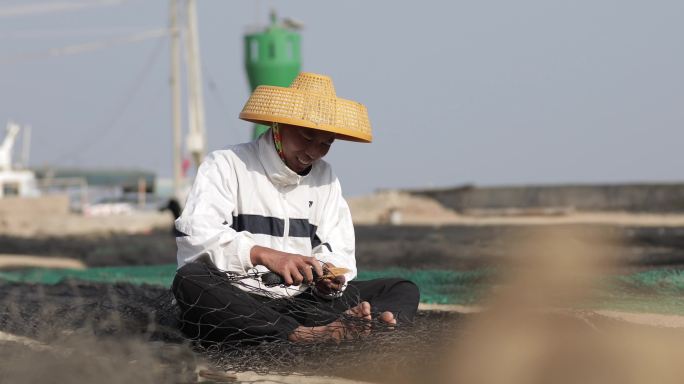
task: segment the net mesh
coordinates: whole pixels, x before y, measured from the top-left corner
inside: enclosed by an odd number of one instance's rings
[[[0,374],[12,382],[60,382],[122,382],[190,382],[198,365],[205,364],[216,369],[243,372],[318,375],[327,375],[378,382],[416,382],[437,365],[446,348],[444,340],[459,340],[467,336],[466,320],[480,316],[441,312],[419,312],[411,324],[398,324],[393,330],[377,320],[365,322],[304,300],[294,308],[293,315],[298,312],[344,319],[346,326],[361,332],[341,341],[315,339],[305,343],[292,343],[275,337],[237,341],[230,339],[207,343],[200,337],[180,333],[183,315],[168,288],[168,274],[163,285],[141,283],[144,279],[133,279],[129,282],[86,281],[69,274],[77,272],[61,271],[66,275],[50,284],[0,280],[0,304],[6,309],[0,313],[0,334],[31,340],[35,345],[0,341],[0,355],[6,363],[0,366]],[[619,305],[635,307],[635,300],[641,297],[639,309],[650,310],[646,303],[661,307],[669,303],[674,312],[681,307],[682,271],[661,269],[609,277],[601,285],[602,294],[597,297],[612,307]],[[461,275],[458,280],[446,279],[451,284],[457,282],[463,286],[487,286],[492,273],[501,274],[501,270]],[[388,270],[367,273],[364,278],[411,275],[419,285],[423,284],[417,271]],[[25,271],[3,276],[30,276]],[[138,269],[140,276],[155,269]],[[265,304],[278,299],[264,296]],[[571,320],[583,327],[586,314],[581,321]],[[170,275],[176,268],[164,266]],[[104,276],[103,268],[95,275]],[[117,273],[121,280],[126,274]],[[593,319],[594,326],[602,324]],[[368,326],[371,332],[363,333]]]
[[[419,313],[411,324],[400,324],[392,328],[376,320],[366,322],[352,316],[332,313],[303,299],[294,311],[338,316],[346,326],[352,326],[359,332],[339,341],[313,339],[301,344],[273,338],[235,340],[230,338],[216,342],[204,342],[201,338],[181,333],[183,315],[168,288],[144,284],[87,282],[71,279],[65,279],[52,285],[4,281],[0,285],[4,310],[0,315],[0,334],[31,340],[29,344],[0,341],[0,355],[9,356],[6,364],[0,366],[1,375],[21,382],[45,380],[48,376],[30,376],[39,371],[66,378],[71,382],[123,382],[128,379],[138,382],[191,382],[197,366],[204,365],[217,369],[239,372],[252,371],[263,373],[326,375],[384,382],[402,372],[414,370],[421,364],[429,364],[441,339],[454,330],[460,315],[445,313]],[[399,371],[390,371],[379,377],[381,372],[396,366]],[[349,367],[369,367],[362,371]]]
[[[262,278],[270,274],[257,273],[242,275],[227,273],[218,269],[214,266],[201,263],[190,263],[179,269],[172,286],[179,309],[182,330],[190,339],[207,343],[224,343],[233,342],[252,345],[267,341],[287,340],[314,343],[331,340],[336,341],[359,339],[374,333],[387,331],[412,321],[418,302],[419,297],[416,286],[404,279],[388,279],[363,282],[350,282],[345,291],[339,295],[323,295],[316,290],[314,283],[303,292],[300,287],[288,287],[281,285],[277,291],[261,283]]]
[[[341,340],[313,340],[308,343],[293,343],[276,338],[272,341],[202,343],[200,335],[189,336],[180,332],[183,315],[169,290],[176,270],[175,265],[93,268],[82,271],[59,271],[33,270],[2,272],[0,279],[0,377],[2,382],[71,382],[124,383],[195,382],[197,368],[207,366],[240,372],[251,371],[287,374],[331,375],[367,381],[392,383],[441,382],[474,382],[479,380],[452,378],[497,374],[503,379],[489,382],[583,382],[567,379],[611,355],[615,364],[605,366],[611,374],[649,365],[658,369],[636,382],[681,382],[679,371],[672,381],[662,380],[663,362],[679,368],[681,342],[671,336],[681,334],[681,330],[655,329],[665,337],[677,342],[667,353],[654,353],[653,340],[635,339],[635,324],[604,343],[615,346],[602,355],[590,353],[599,349],[594,341],[605,339],[612,327],[623,327],[622,321],[610,321],[590,310],[573,313],[539,312],[537,308],[560,307],[564,302],[557,299],[567,293],[558,286],[584,289],[586,279],[576,279],[583,274],[551,273],[549,268],[533,269],[559,257],[549,251],[568,248],[564,256],[591,253],[576,246],[581,242],[539,241],[542,258],[509,268],[481,269],[494,263],[467,264],[469,271],[455,270],[465,264],[447,262],[446,255],[431,245],[440,238],[460,256],[459,241],[470,241],[469,229],[459,228],[430,237],[417,229],[397,227],[391,232],[413,236],[392,248],[381,236],[375,252],[366,248],[359,280],[394,276],[411,279],[419,286],[423,303],[482,304],[482,298],[493,300],[487,310],[478,314],[418,312],[412,324],[399,324],[391,331],[379,321],[361,322],[352,316],[348,323],[370,326],[371,332],[353,337]],[[684,281],[681,268],[681,228],[635,230],[645,238],[622,249],[629,266],[599,277],[588,302],[578,303],[589,307],[639,312],[684,314]],[[75,256],[90,266],[166,263],[176,244],[166,244],[157,237],[146,240],[126,237],[75,239],[9,239],[0,237],[4,252]],[[501,232],[489,227],[473,232],[494,241],[495,248],[510,252],[504,241],[497,242]],[[517,269],[532,268],[518,286],[502,279]],[[429,376],[440,370],[440,361],[455,372],[450,381]],[[402,249],[423,249],[410,257],[381,259],[381,255],[402,255]],[[569,363],[560,368],[550,360],[573,345],[580,346],[556,361]],[[633,255],[631,249],[646,249],[645,243],[658,245],[655,253]],[[633,361],[619,360],[628,350],[641,351]],[[400,269],[368,270],[391,265],[437,269]],[[532,367],[528,375],[514,375],[519,367]],[[301,311],[325,314],[324,308],[306,309],[303,303]],[[665,316],[665,320],[678,324],[681,318]],[[331,314],[344,319],[344,311],[334,310]],[[456,356],[444,343],[459,347]],[[568,271],[567,264],[559,263],[560,271]],[[474,376],[456,376],[461,372],[472,372]],[[52,249],[59,244],[69,252]],[[378,229],[368,229],[375,239]],[[662,242],[661,233],[671,235]],[[515,257],[525,260],[523,251]],[[519,308],[527,299],[527,308]],[[424,231],[440,231],[431,227]]]
[[[649,270],[605,276],[597,286],[598,290],[594,296],[594,303],[587,303],[592,308],[616,309],[632,311],[684,315],[684,302],[680,299],[684,291],[684,270],[676,268],[654,268]],[[492,290],[497,279],[508,272],[502,269],[488,268],[461,271],[449,270],[388,268],[381,270],[363,270],[359,272],[358,280],[366,280],[389,277],[401,277],[412,281],[419,287],[421,294],[421,303],[440,304],[478,305],[486,294]],[[37,268],[11,271],[0,271],[0,281],[51,284],[56,284],[70,279],[74,280],[116,284],[123,283],[138,285],[143,284],[160,287],[170,287],[176,270],[175,263],[149,266],[108,267],[92,268],[85,270],[61,270]]]

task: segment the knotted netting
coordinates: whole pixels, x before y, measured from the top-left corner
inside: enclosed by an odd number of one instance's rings
[[[380,311],[393,303],[387,301],[401,293],[403,285],[413,284],[407,281],[390,280],[372,289],[372,296],[382,304],[374,308],[365,302],[365,313],[361,303],[370,299],[368,286],[350,284],[342,295],[320,295],[316,289],[299,286],[290,287],[283,285],[278,276],[272,273],[256,272],[243,275],[222,271],[214,266],[201,263],[192,263],[181,268],[176,276],[172,288],[179,308],[181,328],[190,339],[205,343],[232,343],[253,345],[265,342],[292,339],[291,334],[296,331],[298,341],[313,343],[331,340],[337,342],[356,339],[375,333],[381,333],[393,330],[397,327],[395,316],[383,317]],[[401,309],[393,311],[396,317],[409,324],[415,312],[415,307],[412,313],[398,313]],[[418,299],[416,294],[415,306]]]
[[[0,370],[20,381],[44,380],[56,366],[65,381],[82,382],[114,382],[127,377],[136,382],[184,382],[199,364],[226,371],[289,374],[328,375],[383,382],[404,372],[435,364],[438,347],[448,335],[459,316],[445,313],[418,313],[413,322],[401,322],[391,326],[375,318],[365,320],[331,307],[344,302],[345,297],[324,302],[323,306],[315,299],[300,297],[298,301],[264,296],[257,301],[259,307],[283,304],[281,317],[306,318],[314,324],[324,323],[330,319],[338,322],[332,330],[344,330],[344,336],[337,339],[318,335],[301,344],[272,336],[253,336],[259,326],[253,324],[259,308],[253,313],[244,314],[244,328],[234,328],[224,324],[200,323],[211,319],[208,313],[195,325],[226,335],[225,339],[213,340],[202,338],[209,333],[190,333],[183,325],[189,320],[180,303],[167,288],[149,285],[88,282],[67,279],[54,284],[0,283],[3,304],[6,309],[0,316],[0,331],[28,341],[26,345],[15,342],[0,343],[0,355],[9,356],[6,364]],[[215,314],[235,309],[221,307],[212,309]],[[236,287],[241,295],[255,295],[249,292]],[[42,370],[44,376],[30,376]],[[109,381],[101,376],[112,375]]]

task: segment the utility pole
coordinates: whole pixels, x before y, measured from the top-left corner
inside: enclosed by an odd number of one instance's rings
[[[170,0],[170,17],[171,39],[171,69],[170,82],[172,93],[172,122],[173,144],[173,197],[180,202],[182,195],[181,189],[182,185],[181,160],[181,86],[180,79],[181,75],[180,60],[180,30],[177,19],[178,13],[177,4],[177,0]]]
[[[205,129],[205,121],[202,88],[202,80],[196,10],[196,0],[187,0],[186,4],[187,28],[186,40],[187,52],[188,89],[189,93],[189,131],[186,141],[186,145],[193,158],[196,169],[203,160],[206,146]]]

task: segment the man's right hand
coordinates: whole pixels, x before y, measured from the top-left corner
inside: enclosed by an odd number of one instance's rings
[[[313,270],[320,276],[324,274],[320,263],[316,258],[307,256],[279,251],[270,248],[259,246],[253,246],[250,252],[250,258],[253,265],[262,265],[268,268],[269,270],[278,274],[283,278],[285,286],[295,285],[299,285],[303,282],[312,283],[314,280]]]

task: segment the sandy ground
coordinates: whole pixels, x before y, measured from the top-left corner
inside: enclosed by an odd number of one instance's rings
[[[217,371],[218,375],[207,375],[207,381],[212,381],[212,377],[216,382],[224,378],[228,382],[233,381],[245,383],[278,384],[371,384],[366,381],[352,380],[338,377],[328,376],[316,376],[296,374],[286,375],[264,374],[248,371],[249,372],[225,373]],[[197,375],[202,379],[205,378],[200,374]]]
[[[27,237],[66,236],[72,236],[117,233],[129,234],[134,233],[145,233],[160,228],[166,228],[170,230],[173,223],[173,216],[167,212],[144,211],[125,214],[102,216],[86,216],[79,214],[55,214],[47,215],[41,214],[35,215],[25,214],[0,216],[0,234]]]
[[[508,210],[493,212],[471,212],[467,214],[459,214],[442,206],[435,200],[394,191],[386,191],[366,196],[349,198],[348,201],[355,225],[441,226],[509,226],[578,225],[591,224],[598,225],[648,227],[684,227],[684,214],[641,214],[618,212],[577,212],[566,210],[538,210],[530,211]],[[118,233],[145,233],[157,229],[171,229],[174,220],[168,211],[160,212],[148,211],[96,216],[87,216],[62,212],[46,213],[44,207],[34,214],[24,211],[18,213],[4,212],[0,214],[0,235],[30,237],[78,236],[83,235]]]
[[[427,199],[392,193],[381,194],[349,200],[356,224],[358,268],[380,269],[392,266],[407,268],[466,269],[498,264],[508,256],[512,239],[543,236],[544,230],[552,226],[573,233],[579,228],[593,235],[582,238],[586,246],[608,239],[621,264],[631,268],[684,267],[684,215],[641,215],[614,213],[553,212],[546,214],[513,211],[504,216],[478,215],[458,215]],[[151,327],[150,308],[158,308],[159,293],[155,288],[120,285],[103,286],[67,282],[54,287],[23,285],[1,286],[8,309],[0,318],[0,360],[13,361],[51,361],[53,353],[36,351],[25,353],[12,345],[52,346],[55,334],[61,338],[87,326],[95,337],[92,346],[101,349],[105,357],[109,345],[99,346],[105,341],[133,336],[168,340],[168,336],[159,336],[158,323]],[[0,251],[10,265],[26,255],[45,257],[54,263],[67,260],[86,267],[166,264],[175,262],[175,241],[171,234],[172,217],[167,213],[148,212],[144,214],[86,217],[75,215],[0,217]],[[615,321],[638,326],[684,329],[684,317],[613,311],[589,311],[573,317],[573,321],[583,326]],[[237,382],[316,383],[351,383],[353,378],[332,378],[328,376],[262,375],[247,371],[236,375]],[[75,351],[59,374],[67,374],[69,367],[81,367],[83,361],[92,361],[93,375],[116,375],[118,367],[130,368],[131,360],[124,344],[121,355],[125,360],[91,360]],[[433,326],[451,321],[461,325],[462,318],[475,319],[484,312],[481,307],[421,305],[421,313],[454,313],[455,318],[426,320]],[[130,382],[149,382],[144,380],[131,376]],[[151,347],[147,339],[142,346]]]
[[[82,270],[87,268],[85,264],[81,261],[73,258],[55,257],[46,257],[25,255],[7,254],[0,254],[0,269],[29,268],[48,268],[71,269]]]
[[[354,219],[355,224],[368,225],[382,224],[405,225],[462,225],[466,226],[537,225],[595,224],[608,225],[661,227],[684,226],[684,214],[659,214],[615,212],[578,212],[571,210],[552,209],[546,210],[520,210],[512,209],[487,212],[470,212],[466,214],[460,214],[446,208],[433,199],[417,196],[395,191],[386,191],[367,196],[349,198],[348,202]]]
[[[632,324],[663,328],[675,328],[684,329],[684,316],[649,313],[638,313],[621,311],[605,310],[584,310],[580,311],[571,309],[563,310],[550,310],[550,312],[556,312],[565,313],[579,317],[587,315],[591,317],[599,316]],[[481,313],[487,310],[487,308],[480,306],[433,304],[420,303],[419,310],[424,311],[440,311],[453,312],[465,315]]]
[[[348,199],[356,225],[357,261],[361,268],[381,268],[389,265],[407,268],[444,268],[467,269],[495,264],[506,258],[513,238],[537,236],[547,228],[567,228],[571,232],[578,228],[593,233],[581,241],[591,241],[592,237],[611,240],[621,264],[639,267],[684,265],[684,215],[670,215],[586,212],[554,212],[545,215],[538,212],[516,213],[504,216],[478,215],[460,215],[443,207],[432,199],[389,191],[367,196]],[[176,243],[171,235],[173,220],[170,212],[137,212],[123,215],[93,216],[59,213],[47,215],[42,211],[38,214],[0,215],[0,254],[74,258],[89,266],[161,264],[175,262]]]
[[[390,267],[429,269],[451,269],[460,270],[494,266],[507,260],[511,247],[516,245],[516,239],[544,236],[545,231],[552,229],[567,231],[568,235],[574,234],[579,227],[575,225],[563,226],[426,226],[358,225],[356,229],[356,243],[357,267],[364,269],[380,269]],[[32,237],[0,235],[0,253],[7,255],[75,259],[89,267],[124,266],[167,264],[176,263],[176,243],[168,227],[156,231],[132,234],[122,233],[98,233],[85,235],[59,236],[36,236]],[[595,225],[578,226],[589,235],[576,240],[590,246],[609,238],[613,256],[620,265],[629,270],[663,267],[684,267],[684,227],[634,227]]]

